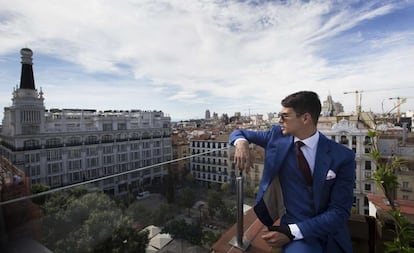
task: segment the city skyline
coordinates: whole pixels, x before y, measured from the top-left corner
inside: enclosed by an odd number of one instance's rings
[[[350,2],[334,1],[161,1],[86,2],[74,1],[53,5],[46,1],[0,1],[2,8],[0,14],[0,104],[2,108],[11,105],[12,88],[20,84],[20,48],[27,47],[33,50],[34,75],[36,88],[44,92],[46,108],[70,108],[108,110],[161,110],[175,121],[203,117],[206,109],[219,114],[239,112],[243,115],[279,111],[281,98],[300,89],[317,91],[322,101],[329,95],[344,106],[346,112],[356,111],[355,91],[362,91],[361,107],[363,111],[386,112],[394,107],[396,101],[388,98],[407,97],[407,102],[401,105],[401,111],[414,110],[414,75],[414,1],[354,1]]]

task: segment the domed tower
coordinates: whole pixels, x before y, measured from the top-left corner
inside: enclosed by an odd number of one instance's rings
[[[32,50],[28,48],[24,48],[20,50],[22,67],[21,72],[20,84],[19,88],[16,87],[13,92],[12,102],[12,106],[4,108],[4,114],[2,134],[3,138],[7,136],[28,135],[41,133],[44,125],[45,113],[44,100],[42,91],[38,92],[35,87],[32,58],[33,54]],[[14,142],[13,146],[21,146]]]

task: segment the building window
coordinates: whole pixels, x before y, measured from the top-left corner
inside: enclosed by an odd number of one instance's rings
[[[71,149],[73,150],[68,150],[68,158],[71,159],[76,158],[80,158],[81,156],[81,150],[79,149]]]
[[[103,136],[102,137],[102,142],[104,143],[113,142],[113,137],[110,135],[105,135]]]
[[[38,147],[39,147],[39,142],[40,141],[36,140],[31,139],[33,140],[28,140],[24,141],[24,148],[27,149],[32,149]]]
[[[403,191],[411,191],[411,189],[410,185],[408,181],[403,181],[401,189]]]
[[[87,136],[86,141],[87,144],[94,144],[98,143],[98,137],[96,136]]]
[[[118,123],[118,130],[126,130],[127,129],[126,124],[127,123]]]
[[[371,191],[371,184],[365,184],[365,191]]]
[[[372,169],[371,165],[371,161],[365,161],[365,170],[371,170]]]
[[[112,131],[113,130],[112,123],[103,123],[102,125],[103,131]]]
[[[60,160],[62,159],[62,155],[61,150],[51,150],[47,151],[47,161],[53,161]]]
[[[73,136],[75,137],[70,137],[67,142],[68,144],[68,145],[72,146],[76,145],[80,145],[81,143],[81,138],[79,137],[77,137]]]
[[[57,138],[53,138],[46,140],[46,146],[49,147],[57,147],[61,145],[61,140]]]

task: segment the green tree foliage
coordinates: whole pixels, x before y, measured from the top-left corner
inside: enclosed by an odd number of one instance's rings
[[[50,187],[46,185],[40,184],[33,184],[31,188],[31,189],[32,194],[35,194],[47,191],[51,188]],[[47,196],[45,195],[41,196],[39,196],[32,199],[33,202],[38,205],[43,205],[45,201]]]
[[[222,183],[220,187],[223,192],[227,194],[230,193],[230,184],[228,183]]]
[[[212,190],[211,189],[208,193],[207,199],[208,205],[208,209],[209,215],[210,217],[214,217],[218,212],[219,214],[220,209],[224,206],[224,202],[222,198],[222,195],[216,191]]]
[[[122,210],[106,195],[99,191],[95,192],[87,193],[85,189],[76,189],[68,191],[61,191],[54,194],[47,200],[43,206],[43,218],[42,223],[43,239],[46,246],[56,253],[65,252],[131,252],[126,249],[134,249],[134,252],[145,252],[145,249],[149,242],[147,238],[134,230],[132,225],[133,223],[131,218],[123,214]]]
[[[229,224],[232,224],[236,222],[237,220],[237,210],[236,206],[231,206],[224,205],[219,208],[220,217],[221,219]]]
[[[172,169],[170,165],[169,164],[168,171],[168,175],[164,176],[164,181],[167,183],[161,185],[163,195],[166,196],[167,200],[168,203],[171,204],[175,202],[175,187],[178,183],[178,177],[176,172]]]
[[[127,224],[129,223],[125,223],[120,226],[116,228],[116,229],[112,235],[112,237],[108,237],[105,241],[94,248],[93,253],[125,253],[129,252],[144,253],[149,242],[149,237],[148,239],[149,231],[147,230],[140,232]]]
[[[395,252],[398,253],[414,253],[414,248],[410,247],[410,245],[414,240],[414,232],[412,226],[406,217],[402,215],[395,202],[395,192],[399,186],[398,179],[395,172],[401,167],[402,161],[397,157],[391,157],[391,159],[384,159],[379,151],[376,140],[378,134],[374,131],[369,131],[368,136],[371,140],[371,147],[370,156],[376,165],[376,169],[373,174],[373,179],[377,185],[381,187],[386,197],[390,204],[391,208],[390,214],[393,219],[395,227],[393,231],[395,235],[393,242],[386,242],[385,244],[387,253]]]
[[[190,210],[195,203],[196,199],[196,197],[194,193],[194,191],[189,188],[184,188],[184,190],[182,192],[180,200],[180,205],[188,210],[188,215],[190,218]]]
[[[165,225],[163,229],[162,228],[162,233],[167,233],[171,235],[173,239],[178,239],[185,240],[192,244],[197,245],[201,245],[202,241],[202,230],[200,226],[196,225],[188,224],[182,219],[178,220],[173,220]]]
[[[195,181],[194,177],[191,173],[187,173],[185,177],[185,181],[186,181],[188,185],[193,185]]]
[[[144,227],[152,224],[152,211],[150,210],[144,205],[141,202],[137,201],[133,203],[125,210],[125,215],[132,218],[135,222],[137,222],[142,226]]]
[[[169,207],[169,205],[165,204],[161,204],[158,209],[154,210],[152,213],[152,224],[159,226],[161,226],[165,224],[165,222],[172,218],[172,213]]]
[[[207,231],[204,232],[203,235],[202,241],[204,245],[209,245],[209,246],[213,244],[219,240],[221,236],[221,234],[220,233],[216,233],[207,230]]]

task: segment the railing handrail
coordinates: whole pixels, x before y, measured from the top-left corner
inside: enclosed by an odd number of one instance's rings
[[[168,164],[183,160],[190,159],[190,158],[200,156],[221,150],[227,150],[229,147],[225,147],[221,148],[217,148],[213,149],[203,152],[192,155],[163,162],[143,167],[127,171],[114,174],[93,179],[77,183],[55,188],[49,190],[26,196],[20,197],[6,201],[0,202],[0,207],[2,206],[20,201],[29,199],[41,196],[46,195],[63,190],[73,188],[84,185],[112,178],[139,171]]]

